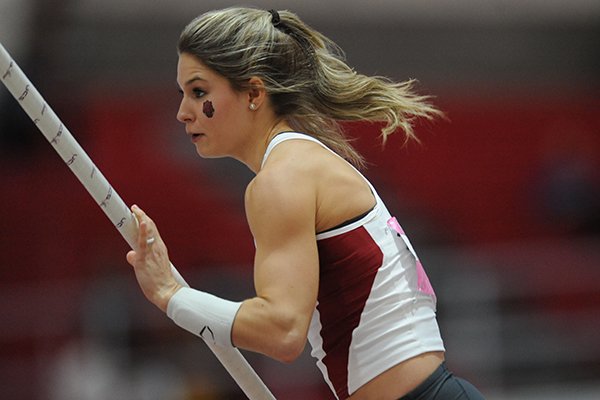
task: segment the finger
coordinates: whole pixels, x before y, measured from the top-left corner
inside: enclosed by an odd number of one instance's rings
[[[136,218],[139,226],[139,224],[146,215],[144,211],[136,205],[131,206],[131,210]]]
[[[150,237],[151,237],[148,223],[145,219],[140,222],[138,238],[138,245],[140,250],[144,255],[151,244]]]
[[[145,221],[146,222],[150,224],[154,224],[151,218],[140,208],[136,205],[131,206],[131,210],[136,218],[139,224]]]
[[[135,205],[134,204],[131,208],[132,211],[136,216],[139,220],[147,220],[151,222],[152,222],[152,220],[139,206]]]
[[[153,222],[141,208],[136,205],[132,205],[131,209],[138,222],[138,249],[145,253],[150,245],[154,243],[158,234],[155,230],[155,226]]]
[[[139,224],[145,222],[147,226],[146,230],[148,237],[153,237],[158,235],[154,221],[137,205],[133,205],[131,209],[137,219]]]

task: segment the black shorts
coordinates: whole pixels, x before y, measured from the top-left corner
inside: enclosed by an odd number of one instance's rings
[[[483,396],[473,385],[461,378],[456,377],[449,371],[443,362],[427,379],[416,388],[398,400],[484,400]]]

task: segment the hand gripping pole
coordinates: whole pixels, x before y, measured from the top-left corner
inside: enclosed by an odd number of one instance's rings
[[[132,249],[136,248],[137,228],[136,219],[124,202],[69,131],[5,49],[0,42],[0,79],[27,114],[96,202]],[[250,400],[266,400],[275,399],[267,387],[238,350],[234,348],[226,348],[205,342]],[[179,280],[184,282],[177,273]]]

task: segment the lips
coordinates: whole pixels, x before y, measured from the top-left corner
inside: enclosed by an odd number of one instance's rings
[[[192,142],[194,142],[198,140],[201,136],[204,136],[204,134],[200,133],[188,133],[188,134],[190,137]]]

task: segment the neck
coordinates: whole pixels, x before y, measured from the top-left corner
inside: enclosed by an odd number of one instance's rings
[[[260,130],[265,133],[258,135],[252,146],[249,146],[249,155],[239,160],[249,167],[255,174],[258,173],[261,167],[262,161],[267,148],[271,140],[279,133],[293,130],[286,120],[277,120],[264,130]]]

